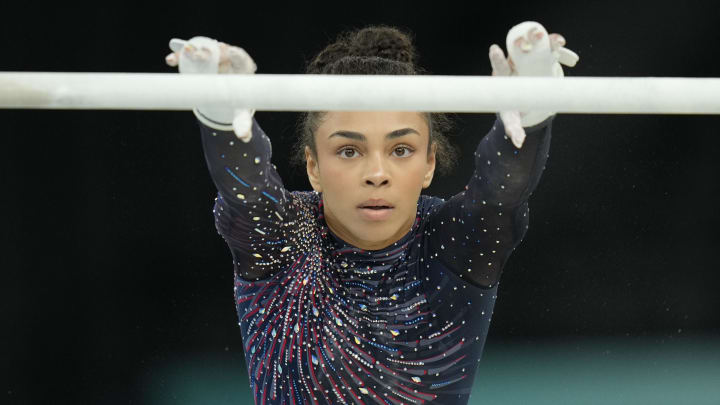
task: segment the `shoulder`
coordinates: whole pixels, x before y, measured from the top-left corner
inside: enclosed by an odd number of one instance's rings
[[[293,191],[289,192],[291,203],[297,207],[300,207],[317,210],[319,203],[320,199],[318,193],[314,191]]]
[[[423,218],[430,214],[434,212],[444,204],[445,200],[439,197],[426,195],[420,195],[418,202],[418,211]]]
[[[291,224],[299,226],[303,223],[307,226],[316,226],[320,212],[320,199],[319,194],[313,191],[291,191],[286,195],[288,202],[285,212]]]

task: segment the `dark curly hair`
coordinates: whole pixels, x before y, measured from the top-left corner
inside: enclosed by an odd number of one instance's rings
[[[426,70],[416,65],[418,55],[413,45],[413,33],[404,32],[397,28],[383,25],[371,25],[360,29],[350,30],[340,33],[334,42],[317,54],[306,66],[306,74],[412,75],[419,74],[427,74]],[[424,113],[429,129],[428,157],[431,152],[431,145],[436,143],[436,172],[440,175],[450,174],[458,160],[458,151],[449,141],[446,134],[451,130],[453,124],[450,116],[444,113]],[[317,153],[314,135],[326,112],[313,111],[301,113],[296,125],[300,135],[293,149],[291,163],[299,168],[305,168],[305,146],[309,147],[313,157],[317,160]]]

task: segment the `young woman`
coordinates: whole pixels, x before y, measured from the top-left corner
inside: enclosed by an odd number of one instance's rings
[[[442,114],[392,111],[354,112],[340,111],[304,113],[294,162],[302,161],[314,190],[288,192],[271,161],[271,142],[250,112],[198,107],[194,112],[199,120],[207,165],[218,192],[213,212],[217,229],[232,251],[235,277],[235,298],[252,392],[257,404],[392,404],[411,403],[466,404],[488,331],[502,268],[528,230],[528,199],[538,183],[548,155],[553,112],[502,113],[475,151],[475,168],[465,189],[447,201],[420,193],[431,184],[435,170],[448,171],[455,155],[443,132],[449,122]],[[342,34],[308,63],[307,74],[420,74],[410,35],[388,26],[372,26]],[[565,40],[557,34],[549,35],[538,23],[524,23],[512,29],[508,37],[509,61],[496,44],[489,50],[494,75],[530,74],[563,75],[557,61]],[[199,36],[189,42],[172,40],[168,64],[179,65],[181,73],[254,73],[255,63],[242,49]]]

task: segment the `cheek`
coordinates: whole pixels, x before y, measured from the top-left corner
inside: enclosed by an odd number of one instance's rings
[[[348,168],[336,163],[331,161],[328,159],[326,164],[321,168],[322,174],[323,183],[331,187],[339,185],[346,184],[350,175]]]
[[[421,184],[424,178],[427,168],[426,163],[424,159],[419,159],[412,164],[404,173],[406,179],[408,184]]]
[[[333,157],[326,157],[320,169],[322,187],[324,192],[334,194],[336,199],[343,199],[343,197],[348,195],[348,189],[351,184],[355,184],[357,181],[354,177],[348,165],[343,165],[342,162],[333,161]]]

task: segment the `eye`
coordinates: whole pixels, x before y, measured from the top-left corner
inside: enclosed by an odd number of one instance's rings
[[[344,158],[351,158],[355,156],[356,151],[354,148],[348,147],[344,147],[337,152],[338,155]],[[349,155],[348,152],[353,152]]]
[[[353,147],[344,147],[337,151],[337,155],[343,158],[347,159],[356,157],[358,151]],[[393,153],[397,156],[403,158],[409,157],[415,150],[407,146],[398,146],[393,149]]]
[[[405,146],[399,146],[394,149],[394,152],[399,151],[405,151],[408,153],[400,155],[399,157],[407,157],[411,155],[413,151],[413,149],[409,147]]]

